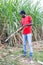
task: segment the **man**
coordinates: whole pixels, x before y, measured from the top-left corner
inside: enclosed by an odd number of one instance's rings
[[[25,11],[21,11],[20,13],[22,17],[21,22],[22,27],[23,25],[23,30],[22,35],[23,33],[22,37],[23,35],[23,44],[24,54],[24,58],[26,55],[26,51],[27,53],[26,48],[26,42],[28,41],[29,46],[30,50],[30,57],[31,63],[33,63],[32,59],[33,55],[33,51],[32,44],[32,23],[33,25],[32,21],[32,17],[30,15],[26,15]]]

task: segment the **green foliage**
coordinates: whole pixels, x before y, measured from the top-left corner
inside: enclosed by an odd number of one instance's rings
[[[31,2],[30,0],[0,0],[0,14],[4,17],[3,20],[2,20],[2,17],[0,16],[0,22],[2,24],[2,21],[4,21],[4,24],[7,24],[7,30],[8,32],[7,33],[10,35],[11,34],[15,31],[20,27],[20,19],[21,19],[21,17],[19,13],[21,10],[25,10],[26,13],[27,15],[31,15],[33,19],[34,25],[33,25],[33,32],[34,32],[34,35],[38,33],[36,32],[35,31],[37,31],[37,28],[42,26],[43,24],[42,24],[43,23],[43,8],[42,7],[40,7],[40,0],[38,1],[34,5],[33,2]],[[36,30],[34,31],[34,30]],[[3,27],[4,28],[4,27]],[[36,36],[35,37],[36,37]]]
[[[4,15],[6,17],[7,21],[6,22],[10,24],[10,25],[13,30],[13,27],[17,29],[18,28],[20,19],[18,18],[21,18],[19,14],[19,13],[21,10],[25,10],[26,12],[26,14],[28,14],[32,16],[33,17],[33,21],[35,24],[36,25],[40,23],[41,23],[41,17],[43,17],[42,12],[40,5],[40,1],[36,1],[38,2],[35,4],[34,4],[29,0],[23,0],[25,1],[19,0],[0,0],[0,13]],[[41,9],[41,13],[40,11]]]

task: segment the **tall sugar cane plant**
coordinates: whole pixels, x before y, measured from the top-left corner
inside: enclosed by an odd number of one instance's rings
[[[0,26],[3,24],[3,30],[5,30],[6,28],[8,35],[10,35],[20,27],[20,19],[21,19],[21,17],[19,13],[21,10],[25,10],[25,11],[27,15],[31,15],[33,19],[33,23],[35,24],[33,25],[33,36],[34,36],[35,40],[38,40],[38,39],[41,40],[41,36],[40,35],[41,32],[40,31],[41,29],[43,29],[42,22],[43,22],[43,8],[40,6],[40,1],[38,1],[34,5],[33,2],[30,1],[30,0],[0,0],[0,23],[1,25]],[[17,37],[19,35],[21,41],[21,34],[18,33],[18,34],[14,35],[14,38],[12,37],[10,41],[10,45],[12,42],[11,40],[13,40],[13,39],[16,40],[16,39],[19,39]],[[15,43],[19,43],[19,42],[15,42]],[[4,22],[4,25],[3,22]],[[42,28],[40,29],[40,28]],[[40,29],[40,30],[39,29]]]

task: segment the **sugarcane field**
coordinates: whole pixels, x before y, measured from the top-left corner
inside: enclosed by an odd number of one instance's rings
[[[43,0],[0,0],[0,65],[43,65]]]

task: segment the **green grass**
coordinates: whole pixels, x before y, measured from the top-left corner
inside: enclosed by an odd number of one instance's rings
[[[18,50],[15,51],[15,49],[13,53],[9,53],[9,50],[8,49],[4,49],[0,50],[0,56],[1,54],[1,53],[5,52],[9,54],[4,57],[0,58],[0,65],[21,65],[18,59],[18,57],[15,61],[13,58],[13,61],[11,55],[14,55],[14,59],[15,58],[21,54],[23,54],[23,49],[19,48],[21,49],[17,48]],[[43,61],[43,50],[42,52],[40,51],[41,52],[34,51],[33,56],[33,60],[37,61],[38,60]],[[25,58],[29,58],[29,52],[28,52]]]
[[[43,63],[43,52],[39,52],[35,51],[33,55],[33,59],[37,61],[38,60],[42,61]]]

